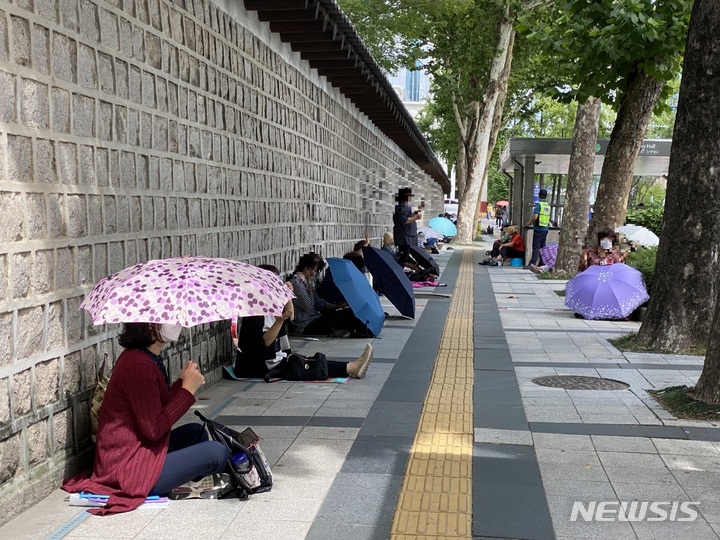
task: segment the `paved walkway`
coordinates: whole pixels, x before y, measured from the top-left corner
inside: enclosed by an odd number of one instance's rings
[[[606,339],[638,328],[638,323],[575,320],[554,291],[565,287],[561,282],[540,281],[523,269],[479,267],[482,250],[446,252],[438,257],[448,287],[419,293],[416,321],[404,320],[386,303],[390,317],[379,339],[371,340],[376,353],[366,379],[342,384],[218,382],[206,391],[195,407],[236,429],[251,426],[264,438],[263,447],[273,466],[276,484],[271,492],[252,496],[248,501],[175,501],[165,510],[145,510],[99,519],[65,503],[59,490],[0,529],[0,539],[49,538],[255,539],[520,538],[669,538],[718,539],[720,524],[720,429],[711,423],[676,420],[656,406],[645,390],[677,384],[693,384],[700,374],[701,357],[620,353]],[[698,518],[693,521],[570,521],[572,507],[574,502],[697,501]],[[629,385],[623,390],[567,390],[536,385],[533,378],[560,375],[583,375],[615,379]],[[293,341],[295,351],[323,351],[331,358],[350,360],[360,354],[368,340]]]

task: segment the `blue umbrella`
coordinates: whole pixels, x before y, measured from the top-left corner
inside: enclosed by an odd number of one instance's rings
[[[334,283],[341,292],[357,319],[361,321],[374,335],[378,336],[383,326],[385,318],[384,313],[376,292],[372,288],[363,274],[350,260],[337,258],[328,258],[327,262],[332,272]]]
[[[441,233],[447,237],[454,237],[457,233],[457,229],[453,222],[446,218],[442,217],[435,217],[429,221],[429,226],[434,229]]]
[[[389,253],[380,249],[369,247],[363,247],[363,253],[366,265],[373,277],[374,282],[379,291],[383,293],[402,315],[411,318],[415,317],[415,299],[411,282],[405,274],[402,268]]]

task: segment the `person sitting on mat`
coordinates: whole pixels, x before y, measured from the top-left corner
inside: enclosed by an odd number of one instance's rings
[[[105,393],[100,410],[93,468],[64,481],[62,489],[69,493],[88,492],[109,496],[106,506],[89,511],[97,515],[107,515],[130,511],[140,506],[149,495],[167,495],[175,499],[189,495],[190,488],[183,485],[223,472],[228,464],[229,452],[221,442],[208,440],[208,434],[201,423],[193,423],[171,428],[195,403],[195,394],[205,381],[196,363],[189,361],[171,386],[163,359],[159,356],[166,344],[179,338],[181,326],[147,323],[125,323],[118,342],[125,349],[116,362]],[[179,490],[180,497],[172,497],[175,490]],[[201,492],[200,497],[210,498]]]
[[[281,316],[260,316],[244,317],[238,331],[238,344],[239,350],[236,357],[234,372],[236,377],[256,377],[261,378],[278,365],[288,354],[288,350],[283,351],[280,342],[285,322],[293,318],[293,302],[288,302]],[[350,377],[360,379],[365,377],[372,355],[372,346],[368,343],[362,355],[352,362],[327,361],[329,377]],[[274,272],[279,276],[280,272],[273,265],[259,265],[260,268]]]
[[[315,289],[314,282],[318,267],[318,262],[312,253],[301,256],[295,271],[289,280],[292,285],[296,297],[292,300],[294,309],[295,318],[290,324],[290,334],[295,335],[330,335],[334,337],[349,337],[354,334],[363,335],[365,329],[361,322],[357,320],[352,311],[346,305],[330,303],[320,298]]]

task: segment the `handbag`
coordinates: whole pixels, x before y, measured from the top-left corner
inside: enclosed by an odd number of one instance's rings
[[[281,379],[297,381],[310,381],[325,380],[329,378],[329,374],[326,356],[322,353],[317,352],[311,357],[306,357],[297,353],[293,353],[283,360],[274,368],[267,373],[263,379],[267,382],[271,382],[271,379]]]

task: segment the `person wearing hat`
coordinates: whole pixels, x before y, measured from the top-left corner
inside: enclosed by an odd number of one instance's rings
[[[539,189],[539,200],[535,205],[532,217],[527,227],[533,227],[533,232],[532,253],[529,265],[539,264],[541,260],[540,249],[546,245],[546,239],[547,239],[551,208],[549,203],[547,203],[547,189]]]
[[[401,266],[404,266],[408,259],[410,246],[418,246],[418,241],[417,226],[416,222],[422,218],[421,210],[413,211],[412,204],[412,200],[413,194],[411,188],[401,188],[395,198],[397,203],[393,215],[393,232],[394,242],[398,250],[398,261]]]

